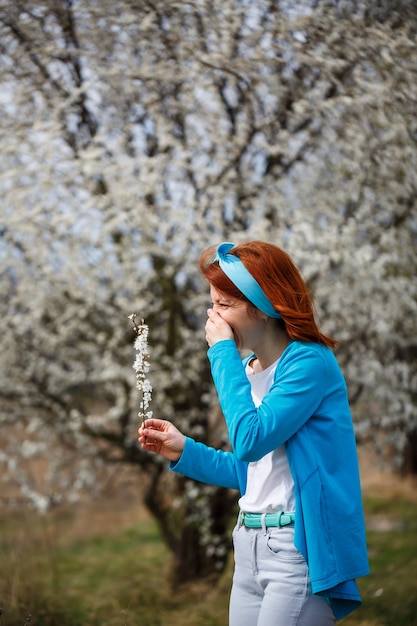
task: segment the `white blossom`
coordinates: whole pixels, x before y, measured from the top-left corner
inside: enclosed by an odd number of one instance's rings
[[[143,421],[152,417],[153,411],[149,410],[150,403],[152,399],[152,385],[147,376],[150,369],[148,341],[149,327],[143,320],[141,324],[137,325],[135,321],[136,315],[132,313],[129,317],[133,323],[136,336],[134,346],[136,353],[133,368],[136,374],[136,388],[141,392],[140,409],[137,416]]]
[[[359,437],[369,436],[402,460],[416,428],[417,235],[416,218],[417,176],[415,7],[405,2],[392,20],[377,15],[379,3],[324,3],[280,1],[272,13],[268,3],[235,1],[186,3],[127,3],[67,3],[72,20],[59,20],[50,2],[35,0],[33,11],[7,0],[0,9],[8,18],[0,21],[2,56],[0,188],[2,205],[0,231],[0,421],[2,436],[2,467],[13,486],[33,485],[21,454],[33,455],[40,440],[53,467],[38,490],[43,498],[76,497],[75,488],[92,490],[91,481],[76,481],[83,460],[100,473],[112,453],[127,454],[136,443],[137,391],[132,374],[131,346],[121,319],[130,309],[146,311],[153,331],[152,358],[153,408],[176,421],[184,431],[202,439],[210,436],[209,419],[216,406],[208,372],[203,327],[209,297],[197,268],[200,251],[223,240],[265,239],[288,250],[311,285],[322,329],[341,341],[336,353],[345,374]],[[141,357],[134,367],[143,371],[141,412],[148,415],[152,389],[148,380],[149,357]],[[78,38],[77,55],[63,53],[66,23],[75,23]],[[14,38],[21,27],[29,49]],[[39,7],[46,20],[35,19]],[[41,24],[49,24],[47,41]]]

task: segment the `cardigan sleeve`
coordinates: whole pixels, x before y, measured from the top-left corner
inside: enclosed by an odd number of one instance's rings
[[[170,462],[170,469],[201,482],[227,488],[236,489],[243,493],[245,492],[246,488],[247,464],[240,461],[230,452],[215,449],[204,444],[187,437],[184,449],[180,458],[177,462]]]
[[[208,354],[211,364],[213,378],[218,394],[220,403],[228,428],[229,436],[234,454],[243,461],[250,462],[257,461],[268,453],[282,445],[299,430],[314,413],[322,401],[328,382],[328,363],[315,344],[310,347],[305,345],[300,349],[290,344],[284,352],[278,364],[275,381],[257,408],[252,399],[250,385],[234,340],[229,339],[217,342],[209,349]]]

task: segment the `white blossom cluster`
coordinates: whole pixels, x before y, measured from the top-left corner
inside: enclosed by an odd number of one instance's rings
[[[180,3],[141,3],[117,2],[61,3],[34,0],[30,11],[21,3],[8,2],[7,19],[1,20],[0,168],[0,472],[38,507],[91,490],[115,458],[142,461],[133,432],[137,419],[137,389],[133,383],[131,344],[121,319],[129,309],[146,310],[150,327],[158,326],[152,349],[153,410],[173,416],[183,431],[202,440],[223,440],[223,436],[212,437],[207,409],[213,397],[203,327],[209,296],[197,268],[201,249],[224,240],[265,239],[288,250],[312,286],[322,329],[341,341],[336,353],[345,374],[358,435],[387,452],[388,461],[403,465],[417,430],[417,281],[417,168],[415,3],[400,3],[405,16],[378,17],[379,2],[275,2],[273,12],[264,0]],[[141,372],[142,413],[148,414],[152,388],[147,385],[147,347],[141,345],[137,369]],[[211,495],[197,485],[189,491],[179,483],[179,496],[187,501],[204,494],[203,514],[209,516]],[[35,482],[32,469],[40,458],[51,467]],[[61,24],[75,24],[75,41]],[[205,546],[222,546],[207,534]],[[143,463],[161,463],[158,457],[149,455]],[[62,6],[72,15],[55,17]]]
[[[148,340],[149,328],[143,321],[138,326],[135,321],[135,314],[131,314],[129,317],[133,323],[136,334],[134,345],[136,353],[133,368],[136,374],[136,388],[141,392],[140,408],[138,416],[142,422],[152,417],[153,413],[149,408],[152,398],[152,385],[147,376],[150,369]]]

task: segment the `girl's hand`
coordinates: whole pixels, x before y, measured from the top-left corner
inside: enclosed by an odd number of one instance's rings
[[[157,453],[171,461],[178,461],[181,455],[185,445],[185,437],[171,422],[164,420],[152,418],[145,420],[144,424],[139,427],[139,436],[138,440],[144,450]]]
[[[207,310],[208,319],[205,326],[206,338],[207,343],[210,347],[217,342],[226,339],[233,339],[234,337],[233,331],[229,324],[213,309],[211,308]]]

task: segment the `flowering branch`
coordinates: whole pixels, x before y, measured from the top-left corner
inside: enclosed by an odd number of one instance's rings
[[[147,419],[152,417],[153,412],[149,410],[152,394],[152,386],[147,377],[150,368],[148,346],[148,335],[149,327],[145,324],[143,319],[139,326],[136,322],[136,314],[132,313],[129,317],[133,324],[133,327],[136,334],[136,338],[134,343],[134,347],[136,351],[136,356],[133,367],[136,373],[136,386],[141,393],[140,409],[138,415],[142,422]]]

